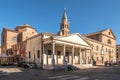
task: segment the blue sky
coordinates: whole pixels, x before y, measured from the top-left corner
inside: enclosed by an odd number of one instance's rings
[[[120,0],[0,0],[0,32],[1,34],[2,30],[4,27],[12,29],[19,25],[28,24],[35,28],[39,33],[42,32],[50,32],[55,34],[59,31],[61,19],[63,13],[65,7],[67,11],[67,15],[70,23],[70,33],[74,33],[79,32],[80,34],[84,34],[98,31],[103,29],[110,28],[111,28],[113,32],[117,38],[117,44],[120,44],[120,35],[119,37],[120,31]]]

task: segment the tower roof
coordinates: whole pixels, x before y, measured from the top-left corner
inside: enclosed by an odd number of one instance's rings
[[[62,21],[65,21],[63,20],[68,21],[67,14],[66,13],[66,9],[65,7],[64,12],[62,17]]]

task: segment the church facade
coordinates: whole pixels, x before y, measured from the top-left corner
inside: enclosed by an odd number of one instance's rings
[[[92,49],[90,45],[84,38],[84,37],[79,34],[80,33],[69,34],[69,23],[67,18],[66,11],[64,11],[61,22],[60,29],[60,30],[57,35],[49,33],[41,33],[28,39],[27,41],[26,50],[27,55],[26,56],[26,61],[29,62],[34,62],[36,63],[43,68],[48,69],[48,68],[50,69],[54,68],[58,66],[64,66],[67,61],[67,64],[75,65],[86,64],[92,64],[91,53],[91,49]]]

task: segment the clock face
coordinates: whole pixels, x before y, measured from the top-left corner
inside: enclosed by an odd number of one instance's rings
[[[15,35],[12,39],[12,41],[16,42],[17,41],[17,37]]]

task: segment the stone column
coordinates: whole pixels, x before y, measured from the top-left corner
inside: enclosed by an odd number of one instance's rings
[[[74,45],[72,48],[72,65],[74,65]]]
[[[93,64],[93,62],[92,55],[93,57],[92,50],[90,50],[90,54],[91,58],[90,56],[91,62],[92,66]]]
[[[79,50],[79,63],[82,64],[82,60],[81,53],[81,47]]]
[[[55,57],[54,59],[55,51],[55,43],[53,41],[52,46],[52,66],[54,70],[55,68]]]
[[[85,49],[85,64],[87,64],[87,57],[86,53],[87,49]]]
[[[66,54],[66,48],[64,44],[63,46],[63,63],[65,66],[66,58],[65,60]]]

